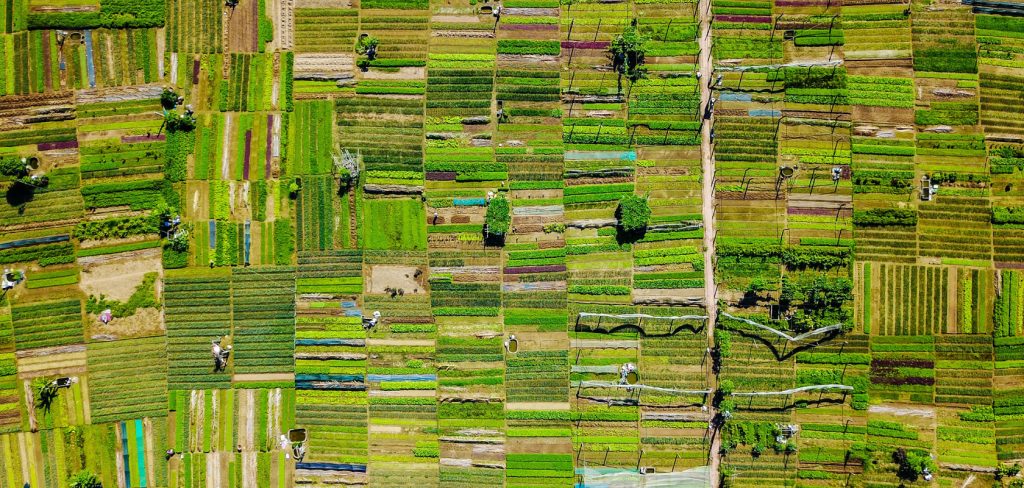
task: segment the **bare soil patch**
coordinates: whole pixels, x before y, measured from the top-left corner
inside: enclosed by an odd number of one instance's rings
[[[125,301],[131,296],[142,281],[145,274],[151,272],[161,272],[161,251],[157,249],[146,249],[134,252],[84,258],[80,259],[79,263],[82,267],[80,287],[87,295],[104,296],[114,300]]]
[[[369,289],[370,293],[387,293],[386,288],[400,289],[404,290],[405,294],[421,294],[425,293],[425,288],[424,284],[426,277],[426,273],[421,273],[417,278],[416,273],[419,268],[414,266],[378,265],[371,268],[369,284]]]
[[[225,28],[227,32],[227,40],[225,48],[227,52],[256,52],[258,48],[258,0],[240,0],[239,4],[233,9],[225,8],[226,16]]]
[[[157,335],[164,331],[164,325],[161,310],[154,308],[137,309],[136,314],[126,317],[115,317],[109,324],[103,324],[96,315],[89,314],[89,336],[95,340],[116,340],[133,337],[143,337]]]

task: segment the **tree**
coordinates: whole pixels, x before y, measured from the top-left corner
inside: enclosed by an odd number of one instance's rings
[[[168,132],[174,132],[181,131],[185,132],[193,130],[196,122],[194,116],[188,115],[182,115],[175,112],[168,112],[165,117],[165,122]]]
[[[646,45],[648,38],[640,34],[636,18],[631,23],[620,35],[616,36],[609,47],[613,62],[613,69],[619,74],[619,91],[621,91],[621,79],[624,75],[632,83],[646,77],[647,70],[644,65],[645,59]]]
[[[996,475],[996,479],[1001,479],[1005,477],[1016,477],[1021,471],[1021,465],[1018,463],[1011,465],[1002,465],[997,468]]]
[[[509,201],[503,196],[492,198],[488,205],[485,217],[486,231],[489,236],[496,237],[503,237],[509,230],[511,221]]]
[[[714,334],[714,338],[716,347],[716,351],[720,358],[728,358],[731,354],[731,336],[729,332],[716,327]]]
[[[719,385],[719,391],[722,396],[726,396],[730,395],[734,392],[735,386],[733,381],[727,379],[721,381]]]
[[[88,470],[84,469],[69,477],[68,482],[70,488],[102,488],[102,485],[97,475]]]
[[[642,236],[648,224],[651,214],[651,210],[647,199],[643,197],[630,194],[621,198],[616,212],[616,216],[618,220],[618,227],[622,235],[638,238]]]
[[[34,383],[36,393],[35,406],[45,412],[49,412],[53,402],[57,397],[59,390],[53,381],[43,378],[38,378]]]
[[[176,107],[178,100],[178,96],[175,92],[168,88],[166,88],[162,91],[160,99],[162,107],[166,110],[172,110]]]
[[[919,450],[913,449],[909,451],[901,447],[894,451],[892,455],[893,460],[898,466],[897,475],[902,479],[910,481],[916,481],[918,476],[927,474],[933,472],[937,469],[935,462],[927,452]]]
[[[9,157],[7,158],[0,158],[0,175],[9,176],[19,178],[28,174],[28,171],[26,167],[26,163],[20,158],[16,157]]]
[[[168,247],[176,252],[183,253],[188,251],[189,247],[189,233],[186,229],[182,229],[169,238],[167,243]]]
[[[377,37],[370,35],[363,35],[358,39],[355,50],[358,55],[365,55],[367,59],[371,61],[375,59],[377,46],[379,45],[379,40]]]

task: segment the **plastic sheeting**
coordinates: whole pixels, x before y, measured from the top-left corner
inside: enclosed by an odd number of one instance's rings
[[[583,476],[583,483],[577,484],[577,488],[707,488],[711,486],[709,477],[710,471],[707,465],[683,471],[660,473],[642,474],[634,470],[630,470],[611,468],[577,468],[576,473]]]

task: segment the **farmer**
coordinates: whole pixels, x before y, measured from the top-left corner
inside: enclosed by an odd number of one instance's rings
[[[226,346],[226,348],[222,348],[220,344],[222,338],[212,340],[212,346],[211,351],[215,361],[215,372],[223,371],[226,366],[226,362],[232,349],[231,345]]]

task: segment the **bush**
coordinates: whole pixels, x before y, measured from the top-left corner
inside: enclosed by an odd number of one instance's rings
[[[511,223],[510,210],[510,203],[505,197],[499,196],[491,200],[488,205],[485,217],[486,229],[487,234],[491,236],[503,236],[508,232]]]
[[[616,213],[618,220],[618,228],[627,233],[636,233],[641,232],[646,229],[651,216],[651,209],[647,199],[634,195],[626,195],[621,198]]]

